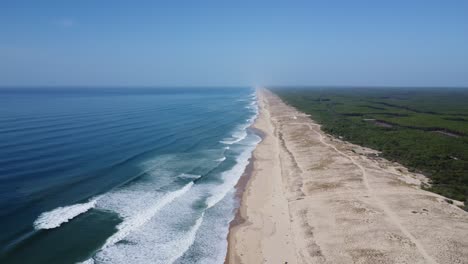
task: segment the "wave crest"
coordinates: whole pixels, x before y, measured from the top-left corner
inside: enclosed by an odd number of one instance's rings
[[[130,217],[117,226],[118,231],[115,234],[108,238],[102,249],[109,247],[122,240],[134,230],[139,228],[147,222],[162,208],[177,198],[185,193],[191,188],[194,183],[190,182],[181,189],[172,192],[165,195],[158,203],[151,207],[135,215]]]
[[[40,215],[33,223],[35,230],[44,229],[51,229],[56,228],[65,223],[69,221],[79,215],[86,212],[95,206],[99,197],[93,199],[86,203],[81,203],[63,207],[59,207],[51,211],[45,212]]]

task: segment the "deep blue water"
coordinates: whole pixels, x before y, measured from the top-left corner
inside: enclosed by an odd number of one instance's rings
[[[74,263],[84,261],[91,263],[222,263],[226,250],[226,233],[236,205],[234,186],[246,167],[252,151],[260,138],[247,128],[253,122],[257,111],[254,90],[250,88],[172,88],[162,89],[73,88],[53,89],[1,89],[0,95],[0,263]]]

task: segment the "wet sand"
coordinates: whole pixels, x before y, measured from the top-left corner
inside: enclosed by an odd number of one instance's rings
[[[253,127],[264,132],[264,138],[254,151],[250,178],[244,177],[246,185],[238,214],[231,226],[229,237],[229,247],[226,261],[230,263],[433,263],[468,263],[468,213],[457,207],[458,202],[449,205],[445,197],[422,190],[419,185],[428,181],[423,175],[412,173],[402,166],[379,157],[377,152],[339,140],[323,133],[318,125],[307,116],[282,102],[278,97],[266,90],[258,90],[260,113]]]

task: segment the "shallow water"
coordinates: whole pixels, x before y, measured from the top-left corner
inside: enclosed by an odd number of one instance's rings
[[[0,90],[0,205],[0,246],[2,263],[30,263],[33,257],[35,263],[74,263],[82,261],[93,263],[218,263],[224,262],[227,230],[237,202],[234,196],[234,187],[245,168],[259,138],[248,128],[256,116],[257,108],[253,89],[243,88],[101,89],[36,89]]]

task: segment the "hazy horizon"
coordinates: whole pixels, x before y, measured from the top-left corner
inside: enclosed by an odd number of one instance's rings
[[[468,0],[286,0],[174,0],[111,1],[107,0],[58,1],[5,0],[0,1],[0,234],[0,263],[154,264],[295,263],[430,263],[468,263],[468,256],[468,39]]]
[[[257,88],[275,89],[279,88],[282,89],[286,88],[301,89],[369,89],[468,89],[468,85],[464,86],[412,86],[406,85],[394,86],[372,85],[310,85],[306,84],[302,85],[231,85],[158,85],[127,85],[123,86],[115,85],[72,85],[61,84],[57,85],[10,85],[0,86],[0,90],[7,90],[11,89],[16,90],[32,90],[49,89],[53,90],[58,89],[173,89],[183,88],[186,89],[237,89],[252,88],[259,89]]]
[[[302,85],[321,86],[342,86],[453,87],[468,87],[468,1],[394,1],[390,2],[360,1],[337,1],[239,1],[235,3],[215,1],[165,3],[144,1],[137,4],[84,1],[69,3],[49,1],[5,1],[0,4],[0,87],[41,86],[294,86]]]

